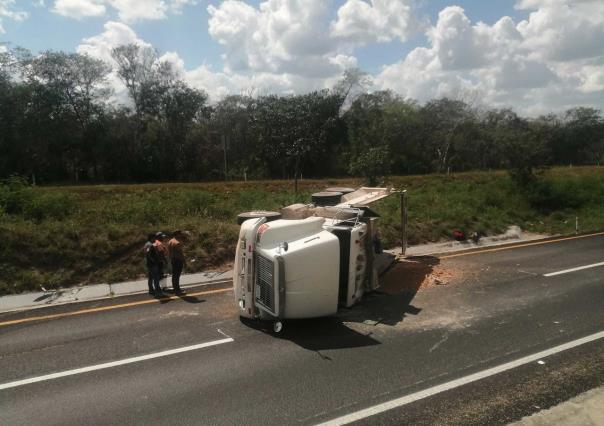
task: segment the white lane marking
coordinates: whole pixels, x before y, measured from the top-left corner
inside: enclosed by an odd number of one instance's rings
[[[205,348],[231,342],[235,341],[231,337],[225,339],[217,340],[195,345],[139,356],[122,360],[105,363],[76,369],[20,380],[2,384],[0,384],[0,390],[12,388],[43,381],[51,380],[63,377],[75,375],[98,370],[134,363],[181,353]]]
[[[555,272],[546,274],[543,275],[546,277],[550,277],[568,273],[586,269],[602,266],[604,266],[604,262],[600,262],[600,263],[593,264],[574,268],[569,269]]]
[[[426,389],[380,404],[322,423],[317,426],[333,426],[346,424],[388,411],[437,394],[486,378],[518,367],[558,353],[604,338],[604,331],[603,331],[527,356],[501,365],[454,380]]]

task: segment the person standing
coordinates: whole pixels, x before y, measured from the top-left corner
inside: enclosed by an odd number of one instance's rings
[[[155,234],[155,240],[153,244],[156,251],[158,255],[159,261],[158,270],[159,268],[159,279],[161,285],[161,280],[163,280],[165,276],[165,265],[167,261],[168,256],[168,252],[167,247],[162,243],[166,240],[166,235],[160,231]]]
[[[172,273],[172,285],[173,289],[176,294],[182,294],[183,292],[180,288],[180,276],[186,263],[182,242],[184,234],[178,230],[173,233],[173,237],[168,241],[168,250],[171,261]]]
[[[148,287],[150,295],[155,295],[161,293],[160,282],[160,271],[159,266],[161,262],[159,255],[154,245],[155,238],[155,234],[149,234],[148,239],[143,249],[148,273]]]

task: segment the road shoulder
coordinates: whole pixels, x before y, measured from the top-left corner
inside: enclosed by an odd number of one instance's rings
[[[523,418],[519,421],[511,424],[513,426],[546,426],[554,424],[590,426],[595,426],[604,425],[604,386],[586,392],[558,405],[551,408]]]

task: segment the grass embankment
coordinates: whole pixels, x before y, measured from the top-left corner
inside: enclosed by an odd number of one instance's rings
[[[40,284],[51,287],[90,283],[121,281],[138,277],[145,273],[141,249],[148,231],[183,229],[191,232],[191,238],[187,245],[188,273],[219,267],[232,259],[238,231],[235,218],[238,213],[255,209],[274,210],[295,202],[309,202],[311,193],[333,185],[358,186],[360,181],[352,179],[301,182],[299,194],[294,194],[292,182],[282,181],[184,184],[122,185],[34,188],[2,187],[0,193],[0,231],[2,235],[0,249],[0,295],[39,289]],[[518,191],[504,172],[398,177],[391,177],[390,185],[409,190],[410,244],[448,239],[454,229],[492,234],[504,231],[507,226],[514,224],[531,231],[547,233],[574,233],[575,216],[579,216],[582,231],[604,230],[604,168],[561,168],[548,171],[538,185],[526,191]],[[385,247],[397,245],[400,217],[397,197],[391,197],[373,206],[383,217],[381,232]]]

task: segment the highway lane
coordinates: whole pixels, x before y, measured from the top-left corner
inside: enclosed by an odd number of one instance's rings
[[[178,424],[315,424],[492,367],[565,342],[604,330],[604,268],[597,267],[553,277],[543,277],[545,273],[601,262],[604,256],[604,237],[593,237],[534,246],[433,260],[461,273],[450,285],[420,290],[417,294],[372,295],[362,305],[343,312],[335,318],[289,323],[278,338],[263,330],[241,324],[235,314],[231,292],[209,293],[184,301],[139,305],[121,309],[0,327],[0,384],[47,374],[230,337],[234,342],[102,370],[0,390],[0,423],[15,424],[147,423]],[[559,355],[561,371],[580,361],[573,371],[584,371],[567,386],[571,395],[604,378],[604,362],[596,362],[587,368],[590,353],[602,354],[602,344],[596,341],[587,347],[575,349],[577,356]],[[541,390],[551,377],[531,378],[532,370],[518,369],[464,388],[463,394],[472,395],[488,382],[487,394],[498,395],[505,389],[512,389],[514,381],[536,380]],[[364,421],[368,422],[401,423],[405,418],[431,419],[424,400]],[[42,310],[51,314],[112,304],[114,300]],[[495,423],[518,418],[532,409],[526,404],[524,411],[508,408],[509,416],[479,417]],[[568,394],[553,391],[548,397],[529,390],[524,400],[538,397],[552,402]],[[0,322],[42,314],[42,312],[0,315]],[[458,401],[457,410],[477,399]],[[448,399],[437,397],[442,411]]]

